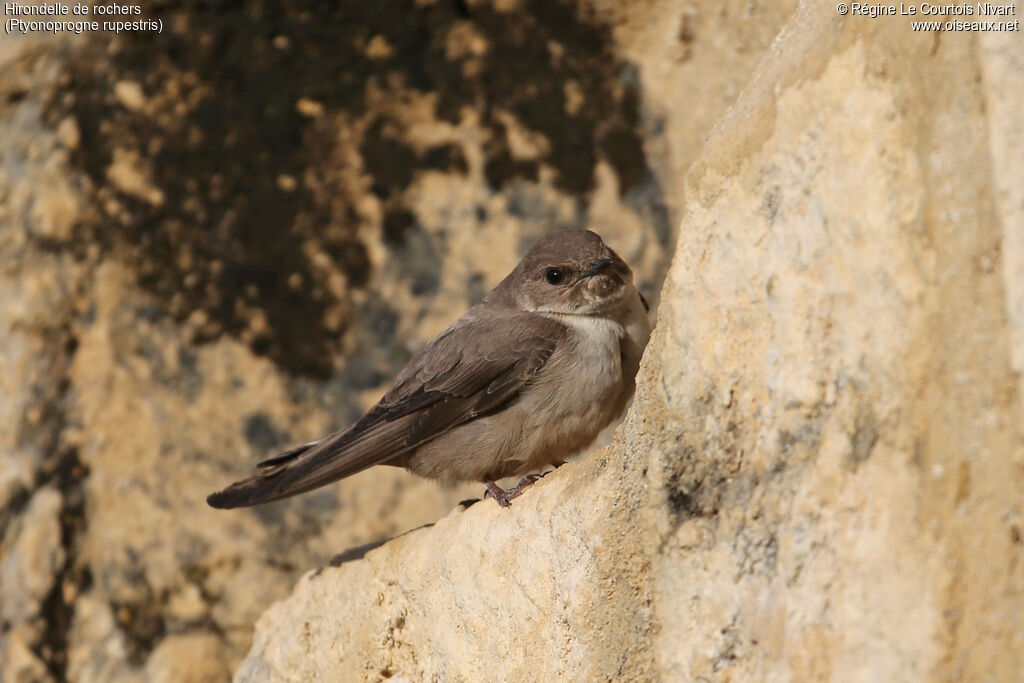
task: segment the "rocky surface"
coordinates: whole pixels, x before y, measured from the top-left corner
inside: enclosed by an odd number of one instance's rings
[[[295,500],[227,514],[207,509],[204,495],[246,473],[258,458],[348,423],[377,398],[410,354],[497,282],[536,236],[557,227],[593,227],[635,266],[643,291],[656,303],[683,207],[683,177],[704,135],[734,99],[796,2],[643,2],[399,2],[323,4],[248,1],[226,8],[188,1],[146,5],[165,21],[165,34],[63,38],[38,34],[0,41],[0,669],[4,681],[226,680],[251,646],[254,622],[274,600],[287,596],[301,574],[347,548],[365,546],[442,518],[480,486],[441,486],[382,468]]]
[[[485,500],[340,565],[314,570],[260,618],[252,648],[235,680],[560,680],[1015,680],[1024,668],[1024,508],[1024,427],[1022,416],[1021,200],[1024,121],[1019,83],[1024,44],[1011,35],[913,35],[904,19],[843,18],[808,2],[786,24],[737,102],[712,133],[687,178],[680,234],[634,404],[612,445],[548,476],[505,511]]]

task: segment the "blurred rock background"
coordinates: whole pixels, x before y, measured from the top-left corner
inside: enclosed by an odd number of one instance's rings
[[[163,18],[164,34],[6,37],[0,43],[0,665],[4,681],[225,681],[251,645],[255,620],[273,601],[286,596],[302,573],[348,548],[384,539],[443,517],[460,500],[481,495],[480,486],[441,486],[389,470],[374,470],[298,499],[226,514],[206,508],[204,496],[249,471],[256,460],[349,423],[378,398],[409,355],[498,282],[537,235],[563,227],[593,227],[635,267],[641,289],[655,302],[669,264],[686,195],[683,178],[705,135],[738,95],[796,2],[408,1],[313,3],[249,0],[235,3],[155,2],[143,6],[147,18]]]

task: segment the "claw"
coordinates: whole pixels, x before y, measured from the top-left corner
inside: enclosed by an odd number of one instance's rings
[[[523,489],[543,477],[543,474],[536,473],[532,473],[523,477],[514,489],[510,490],[509,492],[511,495],[514,491],[517,496]]]
[[[523,477],[515,487],[507,491],[503,490],[493,481],[486,482],[487,491],[485,496],[492,496],[501,507],[509,507],[511,503],[510,501],[522,494],[526,487],[545,476],[542,474],[532,473]]]
[[[493,481],[488,481],[486,484],[487,490],[485,494],[485,497],[489,496],[495,499],[499,506],[504,507],[510,507],[510,499],[509,492],[507,492],[501,488]]]

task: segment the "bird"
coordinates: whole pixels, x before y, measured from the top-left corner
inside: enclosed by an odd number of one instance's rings
[[[650,335],[649,305],[634,283],[632,269],[594,231],[562,228],[537,239],[510,274],[476,304],[412,357],[383,397],[351,426],[258,463],[255,474],[207,497],[213,508],[228,509],[265,503],[304,493],[380,464],[403,467],[420,476],[440,481],[474,481],[486,484],[486,494],[505,508],[549,465],[558,465],[590,445],[601,431],[621,415],[633,394],[641,357]],[[515,488],[504,490],[496,483],[500,478],[524,477]]]

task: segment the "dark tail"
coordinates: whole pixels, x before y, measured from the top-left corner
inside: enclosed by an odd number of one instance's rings
[[[268,502],[303,493],[357,473],[376,464],[404,464],[403,459],[409,447],[406,437],[420,414],[402,415],[391,420],[383,408],[375,408],[347,430],[337,432],[318,441],[305,444],[260,463],[256,474],[209,496],[206,501],[214,508],[228,509]]]
[[[207,503],[212,507],[219,509],[230,509],[249,506],[284,498],[301,492],[295,489],[284,491],[278,485],[288,473],[292,471],[292,466],[299,456],[318,445],[321,441],[314,441],[289,450],[275,457],[259,462],[257,466],[260,470],[256,475],[232,484],[223,490],[207,496]]]

